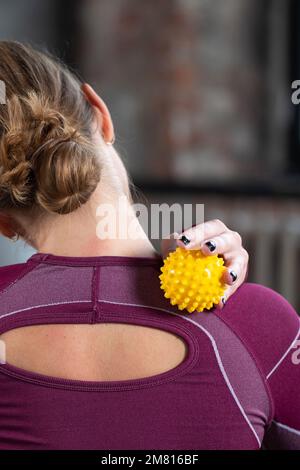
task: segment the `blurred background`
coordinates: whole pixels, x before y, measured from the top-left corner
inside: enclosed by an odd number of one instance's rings
[[[172,202],[205,204],[205,219],[220,218],[231,228],[240,232],[250,255],[249,280],[262,283],[279,291],[300,311],[299,267],[300,211],[299,107],[291,103],[291,82],[300,78],[300,1],[293,0],[131,0],[0,0],[0,39],[12,39],[32,42],[46,47],[63,59],[87,81],[93,85],[109,106],[116,129],[116,147],[125,162],[142,197],[142,202]],[[0,236],[0,265],[22,262],[34,251],[22,242],[13,243]]]

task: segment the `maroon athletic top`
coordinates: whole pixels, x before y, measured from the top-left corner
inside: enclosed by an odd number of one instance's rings
[[[300,361],[298,353],[299,319],[295,311],[281,296],[269,289],[255,284],[243,284],[222,311],[214,310],[204,313],[182,314],[165,299],[159,285],[161,259],[106,256],[94,257],[67,257],[36,253],[25,263],[0,268],[0,333],[25,325],[116,322],[150,326],[174,333],[186,341],[188,353],[183,362],[172,370],[148,378],[108,382],[67,380],[29,372],[8,364],[0,364],[0,449],[250,449],[269,448],[300,449]]]

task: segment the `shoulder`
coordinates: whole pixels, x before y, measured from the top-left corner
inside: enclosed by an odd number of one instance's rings
[[[238,290],[229,300],[224,309],[216,313],[218,317],[230,327],[239,337],[253,354],[259,363],[266,376],[274,366],[287,351],[298,336],[300,323],[298,314],[285,298],[271,289],[258,284],[244,283]]]
[[[18,263],[20,264],[16,264],[5,266],[0,267],[0,296],[2,291],[18,279],[29,270],[30,266],[26,263]]]
[[[251,283],[244,283],[229,300],[223,312],[224,316],[230,318],[243,326],[244,323],[248,328],[252,325],[256,332],[263,329],[266,330],[270,329],[274,332],[274,328],[280,327],[280,330],[285,324],[288,329],[290,325],[293,329],[295,324],[299,327],[299,317],[295,310],[287,300],[280,294],[269,288],[262,285]],[[242,312],[243,318],[239,317]],[[258,321],[260,327],[258,329]]]

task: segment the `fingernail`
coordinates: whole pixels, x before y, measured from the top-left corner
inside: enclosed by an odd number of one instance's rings
[[[223,296],[221,300],[223,305],[224,307],[226,303],[226,298],[224,297]]]
[[[232,279],[233,282],[235,282],[237,278],[237,273],[236,275],[235,271],[231,270],[233,271],[230,271],[230,275]]]
[[[216,243],[213,241],[209,241],[204,244],[209,248],[210,252],[213,252],[216,248]]]
[[[183,245],[187,245],[191,242],[190,241],[185,235],[182,235],[180,239],[180,241],[181,241],[185,244]]]

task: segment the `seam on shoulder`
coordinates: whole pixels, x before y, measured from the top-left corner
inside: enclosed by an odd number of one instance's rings
[[[2,295],[7,292],[8,292],[8,290],[20,280],[24,277],[30,272],[32,271],[40,265],[38,264],[31,264],[33,265],[27,264],[29,265],[24,264],[24,270],[10,283],[2,290],[0,290],[0,295]]]
[[[260,447],[262,443],[255,429],[247,415],[231,383],[224,366],[215,340],[212,334],[204,327],[199,323],[195,321],[195,320],[185,316],[184,319],[194,324],[202,330],[207,336],[211,342],[215,355],[219,368],[224,380],[231,395],[248,425]],[[176,313],[174,314],[179,316],[181,315]]]
[[[241,342],[248,352],[252,359],[262,379],[269,399],[270,405],[270,410],[268,420],[268,424],[269,424],[273,421],[275,414],[275,406],[273,398],[269,384],[261,366],[258,360],[254,354],[252,350],[242,337],[238,334],[234,327],[225,320],[224,317],[217,315],[220,320],[228,327]]]
[[[266,375],[267,381],[271,376],[279,367],[286,357],[290,351],[292,349],[295,342],[299,336],[300,332],[300,318],[299,320],[299,326],[296,337],[294,338],[287,349],[284,353],[279,360],[267,375],[267,377]]]

